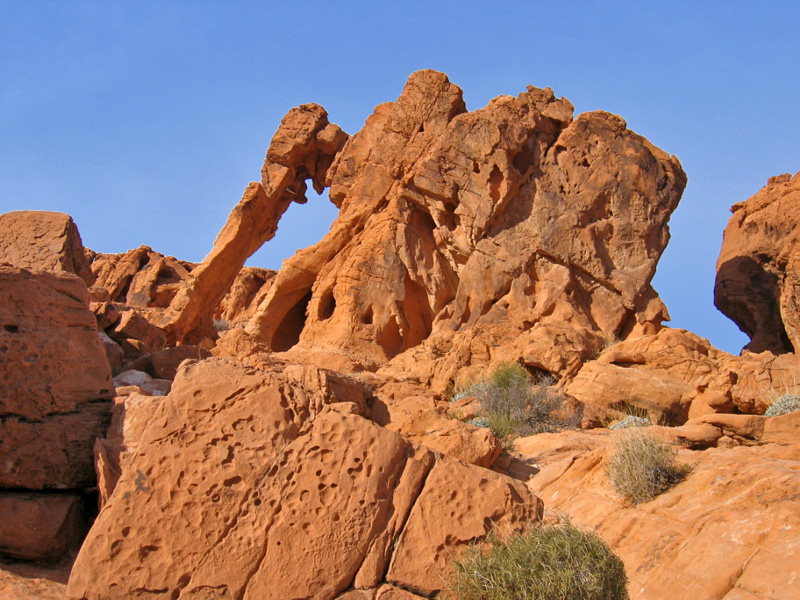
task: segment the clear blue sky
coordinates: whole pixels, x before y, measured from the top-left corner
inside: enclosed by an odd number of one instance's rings
[[[672,237],[653,283],[671,311],[674,326],[688,329],[737,354],[747,338],[712,306],[715,266],[730,205],[757,192],[771,175],[800,170],[799,2],[477,2],[325,2],[149,1],[57,2],[0,0],[0,212],[24,209],[54,210],[72,214],[88,247],[103,252],[122,252],[145,243],[157,251],[191,261],[201,261],[249,181],[256,180],[270,139],[287,109],[305,102],[319,102],[346,131],[356,133],[376,104],[396,99],[411,71],[430,67],[444,72],[464,90],[468,109],[479,108],[496,95],[521,93],[527,84],[550,87],[573,102],[578,113],[599,108],[622,115],[632,129],[681,159],[690,182],[670,225]],[[278,235],[248,263],[275,268],[296,250],[316,242],[327,230],[336,213],[326,199],[313,197],[306,206],[293,205],[280,225]]]

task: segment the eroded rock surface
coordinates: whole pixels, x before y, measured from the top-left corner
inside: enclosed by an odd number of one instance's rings
[[[357,381],[311,367],[289,366],[277,371],[260,371],[216,358],[183,365],[169,396],[162,399],[139,439],[136,451],[122,462],[122,475],[90,533],[75,564],[68,588],[70,598],[127,598],[147,589],[153,598],[188,598],[213,592],[222,597],[265,598],[307,597],[332,599],[349,588],[376,589],[382,584],[388,566],[390,581],[429,592],[442,587],[432,574],[446,571],[446,559],[456,548],[486,534],[486,523],[498,522],[518,527],[538,520],[542,505],[519,482],[441,456],[410,443],[359,415],[366,410],[364,391]],[[396,550],[426,536],[439,541],[415,552]],[[426,575],[413,565],[437,566]],[[303,575],[298,577],[297,566],[303,564]],[[468,515],[462,513],[477,498]]]
[[[79,488],[91,486],[94,480],[92,443],[107,427],[113,390],[110,369],[96,329],[94,317],[88,309],[87,287],[76,275],[0,266],[0,436],[0,488],[20,488],[38,490],[49,488]]]
[[[599,111],[572,118],[572,105],[549,90],[531,88],[516,98],[501,96],[482,109],[467,113],[459,89],[440,72],[422,71],[412,75],[398,101],[378,106],[361,131],[345,145],[328,173],[331,200],[342,209],[324,240],[286,261],[247,330],[277,352],[291,349],[296,355],[327,351],[347,354],[359,367],[375,369],[395,357],[395,369],[446,385],[457,370],[474,362],[521,358],[531,366],[557,373],[574,372],[582,359],[601,346],[604,338],[657,329],[667,313],[649,283],[668,238],[666,223],[682,192],[686,180],[678,162],[627,129],[621,118]]]
[[[17,267],[39,269],[56,272],[64,272],[76,274],[90,286],[94,280],[89,264],[77,227],[70,216],[62,213],[39,211],[16,211],[0,215],[0,265],[5,263]]]
[[[266,241],[274,237],[280,218],[292,202],[305,203],[306,179],[311,179],[317,192],[321,194],[328,169],[348,136],[337,126],[328,122],[326,110],[315,104],[304,104],[289,111],[272,139],[262,171],[262,182],[252,182],[245,191],[241,201],[233,210],[215,242],[212,251],[192,273],[170,304],[169,310],[160,323],[172,341],[192,343],[214,334],[211,330],[211,316],[230,288],[248,258]]]
[[[800,446],[797,442],[799,415],[770,418],[757,417],[774,429],[793,429],[794,439],[763,438],[756,447],[736,445],[699,451],[680,450],[679,460],[693,467],[687,478],[668,492],[635,507],[627,506],[614,492],[608,482],[606,465],[610,435],[606,430],[541,435],[517,441],[517,449],[536,462],[541,470],[529,483],[532,490],[543,499],[548,510],[569,514],[577,524],[596,530],[623,560],[630,580],[629,588],[632,600],[690,599],[727,600],[789,600],[796,597],[800,578],[800,510]],[[657,428],[667,437],[672,428]]]
[[[754,352],[770,351],[775,354],[800,351],[800,230],[800,173],[793,176],[786,174],[770,178],[768,184],[745,202],[736,203],[731,209],[733,214],[725,230],[721,252],[717,264],[717,275],[715,289],[715,305],[736,323],[752,340],[744,349]]]
[[[797,393],[797,374],[800,370],[800,357],[794,354],[774,355],[768,352],[737,357],[716,349],[705,339],[685,330],[664,328],[655,335],[627,340],[610,346],[595,360],[586,362],[565,390],[583,403],[606,408],[624,410],[636,407],[649,414],[654,423],[677,425],[684,423],[689,419],[712,413],[729,413],[762,414],[777,397],[785,393]]]

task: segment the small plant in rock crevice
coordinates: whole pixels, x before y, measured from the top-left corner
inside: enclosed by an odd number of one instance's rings
[[[482,415],[470,422],[475,425],[489,427],[501,441],[508,445],[513,437],[558,430],[575,425],[559,414],[565,400],[564,395],[554,388],[555,379],[550,376],[544,376],[534,383],[533,378],[523,366],[517,363],[506,363],[493,371],[489,376],[471,384],[456,394],[453,400],[470,396],[477,397],[483,410]]]
[[[623,563],[599,536],[568,523],[563,525],[534,527],[521,534],[514,534],[502,543],[493,533],[487,539],[489,546],[473,546],[455,563],[451,589],[459,600],[540,600],[563,599],[588,600],[628,600],[627,579]]]
[[[645,429],[634,428],[620,432],[612,446],[608,464],[608,475],[612,488],[619,494],[634,504],[650,501],[658,495],[666,491],[685,478],[689,468],[676,462],[676,450]]]
[[[765,416],[771,417],[780,416],[791,412],[800,411],[800,395],[790,394],[783,394],[774,401],[770,405],[765,412]]]

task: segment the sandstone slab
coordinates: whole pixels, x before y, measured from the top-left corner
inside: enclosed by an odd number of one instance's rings
[[[69,273],[77,275],[83,279],[87,285],[91,285],[94,280],[77,227],[70,216],[62,213],[38,211],[16,211],[0,215],[0,264],[4,263],[17,267]]]
[[[62,558],[66,553],[76,548],[85,530],[83,499],[75,494],[9,493],[0,492],[0,555],[24,560],[52,561]]]
[[[146,589],[152,598],[195,598],[213,594],[250,599],[302,597],[332,599],[356,583],[364,589],[378,589],[390,562],[399,574],[415,570],[395,553],[395,539],[424,537],[431,524],[408,516],[420,510],[441,522],[443,540],[450,513],[429,512],[443,503],[442,491],[425,483],[437,466],[447,482],[447,472],[456,473],[463,500],[480,494],[483,499],[471,519],[459,514],[455,520],[464,523],[456,537],[411,558],[439,564],[451,549],[486,534],[485,522],[508,520],[516,526],[537,520],[539,504],[521,484],[488,471],[442,458],[363,418],[366,394],[357,381],[311,367],[294,365],[272,370],[258,370],[219,359],[183,364],[169,396],[162,399],[139,438],[136,451],[123,461],[120,479],[94,525],[75,564],[68,588],[70,598],[127,598]],[[297,577],[297,565],[303,565],[303,577]]]
[[[95,437],[101,436],[107,426],[113,389],[109,364],[97,333],[94,317],[88,309],[86,284],[75,275],[5,267],[0,268],[0,416],[0,487],[34,489],[57,488],[78,488],[92,485],[94,473],[91,447]]]

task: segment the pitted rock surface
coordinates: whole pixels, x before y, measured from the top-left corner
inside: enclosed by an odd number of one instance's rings
[[[311,367],[292,365],[271,371],[256,370],[218,358],[182,365],[169,396],[162,399],[138,440],[135,453],[122,461],[122,475],[94,525],[74,566],[68,589],[70,598],[127,598],[147,589],[153,598],[191,598],[214,592],[223,597],[274,598],[302,597],[332,599],[356,582],[366,589],[377,589],[390,562],[398,573],[413,573],[409,560],[439,565],[458,547],[486,534],[485,523],[510,521],[516,527],[537,521],[541,504],[520,483],[485,470],[444,459],[363,418],[365,394],[359,382]],[[459,507],[447,505],[440,489],[426,483],[437,470],[458,475],[458,492],[464,499],[480,494],[480,503],[471,509],[470,527],[449,536],[446,513]],[[406,559],[394,551],[396,537],[414,539],[430,534],[445,541]],[[415,509],[431,515],[434,521],[423,523],[413,516]],[[429,589],[434,582],[415,581],[418,588]],[[297,577],[297,565],[303,565],[303,577]]]

